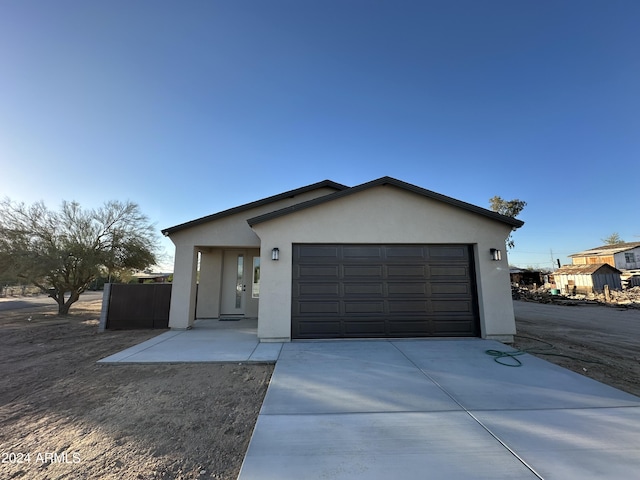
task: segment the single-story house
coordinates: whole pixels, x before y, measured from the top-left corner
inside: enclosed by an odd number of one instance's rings
[[[601,293],[607,284],[611,290],[622,288],[621,279],[619,270],[606,263],[598,263],[600,264],[577,265],[565,265],[558,269],[554,273],[554,278],[558,289],[567,294],[584,293],[588,294],[597,292]]]
[[[155,273],[137,273],[132,275],[132,279],[142,284],[145,283],[168,283],[172,274],[170,273],[165,273],[161,272]]]
[[[522,221],[388,177],[352,187],[327,180],[233,208],[162,230],[176,246],[175,263],[169,325],[172,329],[190,329],[195,319],[258,318],[258,338],[263,342],[318,338],[437,337],[477,336],[512,342],[515,326],[505,240],[513,230],[523,225]]]
[[[573,254],[568,256],[572,259],[572,264],[577,265],[606,263],[615,268],[622,271],[629,270],[640,269],[640,242],[626,242],[624,243],[601,246]]]

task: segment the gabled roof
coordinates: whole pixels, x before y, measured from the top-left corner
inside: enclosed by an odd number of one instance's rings
[[[617,244],[605,245],[584,251],[569,255],[569,257],[592,256],[596,256],[611,255],[629,250],[640,247],[640,242],[633,242],[625,243],[627,242]]]
[[[307,186],[285,192],[226,210],[207,216],[203,217],[171,227],[162,230],[163,235],[169,235],[178,231],[182,230],[205,223],[224,217],[254,208],[262,206],[321,188],[331,188],[340,191],[350,188],[346,186],[329,180],[325,180]]]
[[[588,275],[593,274],[597,272],[602,269],[612,271],[616,273],[621,273],[619,270],[606,263],[596,263],[594,264],[587,264],[569,265],[565,265],[553,272],[554,275]]]
[[[351,195],[377,186],[390,185],[460,208],[510,225],[515,228],[521,227],[524,223],[523,221],[494,212],[423,188],[401,181],[391,177],[387,176],[353,187],[342,190],[332,194],[320,197],[272,212],[254,217],[247,220],[250,226],[254,225],[295,212]]]

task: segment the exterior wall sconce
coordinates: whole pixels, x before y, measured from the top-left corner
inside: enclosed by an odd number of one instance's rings
[[[491,248],[490,251],[491,257],[493,261],[500,261],[501,259],[501,250],[493,248]]]
[[[271,259],[274,261],[278,261],[279,259],[279,247],[278,249],[277,247],[272,249],[272,254]]]

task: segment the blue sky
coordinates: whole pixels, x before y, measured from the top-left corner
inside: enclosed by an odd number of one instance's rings
[[[551,267],[551,256],[569,264],[566,255],[602,244],[601,239],[617,231],[625,241],[640,241],[637,195],[640,170],[640,2],[633,0],[526,1],[222,0],[173,2],[144,0],[99,2],[7,0],[0,3],[0,196],[30,203],[43,199],[53,209],[65,198],[93,208],[110,199],[133,200],[160,229],[327,178],[350,186],[388,175],[485,208],[491,196],[525,199],[528,205],[519,217],[527,223],[515,235],[516,247],[509,255],[511,265]],[[172,242],[163,238],[163,245],[172,256]]]

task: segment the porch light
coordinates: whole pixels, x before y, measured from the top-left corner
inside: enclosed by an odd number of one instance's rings
[[[493,261],[500,261],[501,259],[501,250],[493,248],[491,248],[490,251],[491,257]]]
[[[278,249],[277,247],[272,249],[272,257],[271,257],[273,261],[278,261],[279,259],[279,247]]]

